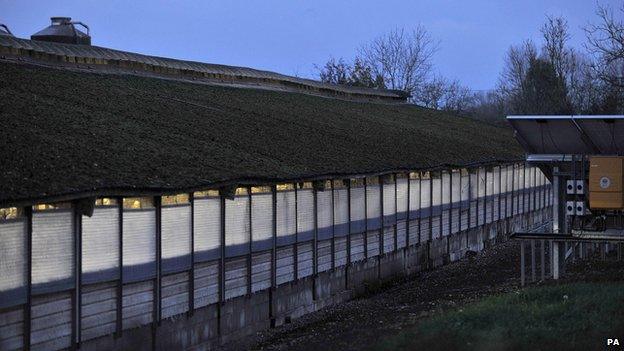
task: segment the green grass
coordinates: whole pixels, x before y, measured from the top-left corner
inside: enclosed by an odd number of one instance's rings
[[[374,349],[392,350],[504,350],[529,349],[533,350],[574,349],[585,350],[602,349],[606,348],[606,338],[618,337],[621,344],[624,340],[624,283],[581,283],[523,289],[518,292],[490,297],[466,306],[462,309],[445,312],[422,322],[413,329],[381,341]]]

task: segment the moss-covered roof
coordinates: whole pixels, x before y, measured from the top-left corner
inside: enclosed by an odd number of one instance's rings
[[[37,200],[50,200],[100,194],[114,195],[164,193],[231,184],[257,183],[379,173],[514,160],[520,159],[522,152],[508,129],[411,105],[354,102],[295,93],[243,88],[225,87],[135,76],[93,73],[0,61],[0,168],[0,204],[14,204]]]

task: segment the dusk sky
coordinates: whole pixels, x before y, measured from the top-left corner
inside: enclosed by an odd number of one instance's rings
[[[360,45],[394,28],[413,28],[420,23],[440,42],[440,49],[434,58],[437,72],[449,78],[457,78],[474,90],[494,88],[498,78],[507,48],[528,38],[540,41],[539,29],[547,14],[564,16],[569,21],[573,44],[579,46],[584,40],[583,27],[595,20],[596,2],[591,0],[461,1],[355,1],[275,1],[162,1],[54,1],[0,0],[0,23],[6,23],[16,36],[24,38],[49,25],[49,16],[68,16],[86,23],[90,26],[94,45],[147,54],[206,62],[250,67],[305,77],[316,78],[315,64],[323,64],[330,56],[352,58]],[[617,8],[623,2],[602,0],[599,3]]]

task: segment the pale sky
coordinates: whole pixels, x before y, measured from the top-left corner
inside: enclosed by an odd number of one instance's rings
[[[269,0],[259,1],[155,1],[138,0],[130,1],[56,1],[0,0],[0,23],[6,24],[16,36],[24,38],[49,25],[50,16],[68,16],[90,25],[94,45],[147,54],[206,62],[250,67],[316,79],[315,64],[323,64],[330,56],[352,58],[360,45],[394,28],[413,28],[420,23],[440,42],[440,49],[434,58],[437,72],[449,78],[456,78],[474,90],[487,89],[495,87],[507,47],[529,38],[540,41],[539,29],[547,14],[567,17],[570,26],[573,44],[579,46],[584,40],[583,26],[595,20],[596,2],[588,0],[464,1],[440,0],[436,1],[360,0],[338,1]],[[601,4],[619,7],[623,1],[601,0]]]

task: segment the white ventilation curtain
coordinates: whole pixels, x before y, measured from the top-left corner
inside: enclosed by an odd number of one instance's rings
[[[312,189],[298,189],[297,192],[297,240],[301,242],[312,240],[314,236],[315,225],[314,220],[314,195]]]
[[[276,196],[276,212],[277,228],[277,246],[284,246],[296,242],[296,215],[297,217],[295,202],[296,204],[295,191],[293,190],[286,190],[284,191],[277,191]]]
[[[493,172],[493,192],[495,204],[494,207],[494,212],[493,219],[498,221],[501,217],[502,205],[501,197],[500,195],[501,193],[501,188],[502,176],[500,167],[494,167]]]
[[[370,230],[379,229],[381,226],[380,191],[380,187],[379,184],[372,184],[366,186],[366,210],[368,225],[367,229]]]
[[[317,194],[318,237],[318,240],[323,240],[331,238],[333,235],[333,221],[332,190],[325,190],[323,191],[318,191]]]
[[[494,173],[493,169],[486,171],[486,223],[492,223],[494,216]]]
[[[136,210],[124,209],[123,218],[123,254],[124,276],[123,276],[125,282],[138,281],[154,278],[156,270],[155,268],[156,248],[156,209],[144,209]]]
[[[431,215],[431,179],[421,179],[420,184],[420,190],[421,188],[420,197],[420,205],[421,217],[425,218]]]
[[[503,165],[500,169],[501,174],[500,177],[500,198],[501,204],[500,217],[504,219],[507,215],[507,204],[508,206],[507,197],[507,187],[508,167]]]
[[[189,203],[184,205],[163,206],[161,210],[161,247],[162,269],[163,273],[172,273],[190,269],[191,263],[191,207]]]
[[[351,209],[350,207],[351,215],[351,233],[360,233],[365,232],[365,196],[364,187],[361,186],[357,187],[351,187],[350,191],[351,201]]]
[[[207,198],[198,198],[194,199],[194,233],[195,261],[205,261],[220,258],[221,228],[221,206],[219,197],[209,197]]]
[[[349,234],[349,197],[348,190],[345,188],[334,189],[334,232],[335,236],[344,236]]]
[[[68,289],[74,285],[74,219],[73,210],[51,210],[39,212],[34,211],[32,221],[32,288],[34,293],[46,293]]]
[[[419,217],[419,212],[421,208],[421,179],[413,179],[409,179],[410,184],[409,189],[409,214],[408,218],[415,219]]]
[[[96,206],[91,217],[86,216],[82,216],[82,279],[83,283],[88,284],[113,280],[119,278],[119,257],[120,253],[119,240],[119,206]]]
[[[0,221],[0,308],[4,308],[21,304],[26,301],[26,285],[27,277],[26,266],[28,255],[26,248],[27,234],[27,227],[26,220],[22,218],[14,220]]]
[[[440,215],[441,206],[442,204],[442,190],[441,192],[442,179],[439,177],[434,177],[432,180],[432,185],[433,189],[432,198],[433,201],[432,206],[432,214],[435,216]]]
[[[397,214],[397,219],[401,220],[407,218],[408,206],[408,196],[409,198],[408,189],[408,179],[405,177],[399,177],[396,179],[397,193],[397,206],[396,210]]]
[[[442,175],[442,201],[443,207],[444,209],[448,209],[451,202],[451,176],[449,172],[443,172]]]
[[[264,193],[262,194],[252,194],[252,226],[251,230],[252,238],[252,250],[257,252],[270,249],[272,248],[273,232],[273,217],[272,194],[268,193]]]
[[[451,174],[452,180],[451,178],[452,186],[452,193],[451,200],[455,205],[452,207],[460,207],[458,206],[461,202],[461,191],[462,193],[461,184],[461,173],[459,172],[454,172]]]
[[[225,241],[226,247],[225,249],[227,257],[233,257],[243,255],[249,253],[250,228],[249,213],[250,215],[249,202],[249,197],[246,195],[237,195],[233,200],[225,199]]]
[[[394,225],[395,221],[396,209],[396,202],[394,178],[391,180],[389,179],[383,183],[383,221],[384,226]]]

